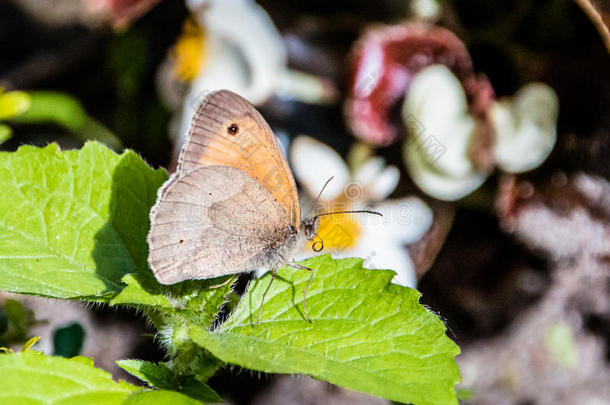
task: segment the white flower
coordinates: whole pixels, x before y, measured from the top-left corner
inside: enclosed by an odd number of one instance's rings
[[[260,105],[274,95],[286,99],[292,99],[307,103],[322,104],[332,102],[337,97],[336,90],[330,81],[302,72],[287,69],[287,53],[282,37],[266,12],[252,0],[188,0],[187,5],[195,22],[187,21],[181,37],[167,60],[160,68],[157,83],[161,97],[166,105],[176,112],[169,129],[175,141],[175,156],[186,138],[192,117],[201,101],[213,90],[228,89],[240,95],[255,105]]]
[[[468,104],[461,84],[453,74],[443,65],[432,65],[419,72],[415,77],[405,99],[402,112],[403,118],[408,128],[411,138],[405,145],[405,158],[410,176],[417,185],[426,193],[441,200],[456,200],[470,193],[480,186],[487,177],[487,173],[477,171],[468,157],[468,148],[474,135],[475,125],[474,119],[468,112]]]
[[[553,89],[543,83],[531,83],[522,88],[510,99],[505,99],[494,103],[491,108],[490,116],[494,125],[496,135],[495,160],[499,167],[508,172],[517,173],[534,169],[546,159],[552,150],[556,140],[556,127],[559,105],[558,98]]]
[[[287,61],[286,51],[281,36],[266,12],[252,0],[191,0],[186,3],[199,24],[205,31],[205,51],[201,55],[201,68],[193,81],[186,97],[180,121],[178,145],[181,145],[186,135],[197,104],[211,91],[222,89],[228,89],[242,96],[254,104],[262,103],[273,94],[279,82],[278,78],[283,77]]]
[[[475,190],[485,181],[490,172],[475,169],[468,152],[476,132],[476,121],[469,111],[463,87],[449,69],[442,65],[431,65],[418,73],[413,80],[403,104],[402,115],[410,135],[404,149],[405,159],[410,176],[423,191],[436,198],[450,201],[460,199]],[[548,157],[555,143],[558,106],[558,98],[551,88],[538,82],[526,86],[517,92],[513,98],[494,102],[488,112],[488,117],[493,129],[495,139],[491,150],[496,164],[505,171],[515,173],[534,169]]]
[[[372,158],[355,170],[352,175],[342,159],[333,149],[318,141],[304,135],[295,139],[291,146],[290,158],[294,175],[312,201],[317,195],[330,176],[335,176],[324,191],[319,201],[324,208],[318,213],[343,210],[372,209],[381,213],[384,217],[368,214],[346,214],[321,217],[318,234],[324,242],[324,249],[321,253],[332,253],[334,257],[363,257],[365,267],[377,269],[390,269],[397,272],[394,282],[405,286],[416,287],[416,277],[414,268],[405,246],[420,239],[430,227],[433,218],[432,211],[424,202],[415,197],[410,197],[393,200],[385,200],[395,188],[399,179],[399,170],[393,166],[386,166],[382,158]],[[313,253],[308,244],[294,259],[298,260],[310,257]]]
[[[424,21],[428,21],[433,22],[439,19],[441,12],[441,6],[437,0],[413,0],[409,2],[409,8],[413,18]]]

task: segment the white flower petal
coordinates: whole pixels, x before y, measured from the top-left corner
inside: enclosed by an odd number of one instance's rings
[[[411,13],[417,18],[421,20],[436,20],[439,16],[442,10],[442,9],[437,0],[412,0],[409,4]]]
[[[413,243],[419,240],[429,229],[433,221],[433,212],[424,201],[416,197],[408,197],[397,200],[390,200],[374,206],[373,209],[381,213],[383,217],[368,215],[359,217],[359,222],[362,227],[362,231],[366,238],[371,237],[374,239],[382,238],[390,241],[394,244],[401,245]]]
[[[504,170],[513,173],[517,173],[533,169],[540,165],[549,155],[556,141],[556,127],[559,104],[557,95],[552,88],[541,83],[532,83],[522,88],[516,93],[512,102],[507,100],[494,103],[490,111],[490,117],[496,131],[496,144],[494,150],[496,162]]]
[[[207,29],[209,33],[222,39],[224,48],[233,48],[238,51],[242,59],[238,64],[242,71],[242,75],[248,78],[248,88],[239,94],[254,104],[261,103],[273,93],[278,80],[285,70],[287,57],[282,38],[272,21],[264,9],[251,0],[210,0],[204,8],[199,4],[193,4],[198,22]],[[211,65],[215,63],[214,55],[209,55],[208,60]],[[208,73],[204,71],[202,75]]]
[[[385,167],[385,160],[380,157],[375,157],[368,160],[354,171],[353,181],[359,185],[362,189],[364,199],[370,201],[380,201],[384,199],[392,193],[398,183],[400,175],[398,169],[393,166]]]
[[[388,166],[382,171],[373,183],[366,188],[366,192],[367,196],[370,201],[382,201],[388,197],[395,189],[400,179],[400,171],[394,166]]]
[[[354,171],[353,180],[363,185],[367,185],[373,182],[380,174],[383,170],[385,166],[385,162],[383,158],[379,157],[374,157],[369,159]]]
[[[418,146],[412,143],[405,143],[404,154],[407,168],[412,179],[420,189],[429,195],[438,199],[448,201],[455,201],[469,194],[480,186],[484,182],[487,177],[487,173],[471,172],[458,178],[445,174],[436,170],[423,158],[418,150]]]
[[[307,136],[299,136],[293,140],[290,151],[290,159],[292,166],[293,172],[296,178],[306,190],[308,194],[315,197],[319,193],[326,182],[331,176],[335,176],[323,192],[321,199],[326,200],[334,199],[342,193],[344,187],[349,181],[350,176],[346,165],[340,155],[327,145],[312,138]]]
[[[187,4],[201,26],[205,28],[205,52],[202,52],[202,68],[192,83],[182,107],[177,143],[177,151],[186,138],[192,117],[199,103],[206,95],[215,90],[228,89],[242,96],[254,104],[262,103],[273,94],[278,83],[278,78],[282,76],[286,68],[287,57],[282,38],[265,11],[252,0],[188,0]]]
[[[474,120],[468,113],[468,104],[461,84],[457,79],[444,65],[432,65],[422,70],[415,76],[407,94],[403,105],[402,116],[409,130],[410,136],[408,142],[413,143],[418,147],[420,154],[440,171],[456,177],[466,176],[473,170],[473,166],[468,157],[468,150],[470,142],[474,134],[475,124]]]

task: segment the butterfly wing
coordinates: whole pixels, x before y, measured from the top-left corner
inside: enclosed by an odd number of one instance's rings
[[[149,263],[157,279],[164,284],[171,284],[189,279],[203,279],[247,271],[264,264],[268,249],[289,236],[289,226],[284,209],[266,189],[242,171],[233,167],[212,165],[198,168],[181,177],[174,175],[159,191],[158,201],[151,211],[151,229],[147,238],[150,248]]]
[[[210,94],[203,101],[194,115],[186,142],[180,154],[177,172],[181,176],[201,166],[214,165],[232,166],[239,169],[262,185],[283,207],[291,223],[298,229],[300,222],[300,210],[295,182],[274,134],[264,119],[248,101],[234,93],[226,90],[222,90]]]

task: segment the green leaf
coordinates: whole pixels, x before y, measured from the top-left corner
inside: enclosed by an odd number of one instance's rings
[[[127,372],[146,382],[153,387],[174,391],[178,391],[187,396],[197,400],[209,403],[217,403],[222,402],[222,398],[217,394],[208,386],[190,376],[181,376],[175,375],[169,367],[162,363],[158,364],[139,360],[121,360],[116,363]]]
[[[0,201],[0,289],[15,292],[60,298],[84,298],[103,300],[111,298],[123,288],[121,280],[125,274],[133,272],[150,272],[146,261],[148,252],[146,237],[149,227],[149,210],[156,200],[157,189],[168,177],[164,170],[153,170],[131,150],[118,155],[98,143],[90,142],[81,149],[62,152],[53,143],[44,148],[23,146],[15,152],[0,152],[0,189],[4,192]]]
[[[0,145],[7,141],[8,140],[12,137],[12,132],[11,128],[3,124],[0,124]]]
[[[21,114],[28,110],[30,106],[30,97],[25,93],[21,91],[14,91],[3,93],[0,87],[0,120],[12,118]]]
[[[8,321],[6,330],[4,334],[1,334],[3,344],[20,343],[26,341],[29,328],[35,324],[35,318],[33,312],[23,306],[21,302],[11,299],[7,299],[4,303],[3,311],[5,314]]]
[[[308,312],[313,323],[307,323],[302,312],[302,293],[309,277],[308,272],[285,267],[278,271],[278,278],[268,292],[261,318],[261,325],[255,325],[262,296],[271,278],[269,274],[253,282],[233,314],[219,329],[213,332],[198,326],[191,326],[189,336],[221,360],[247,368],[273,373],[304,374],[355,390],[402,402],[421,404],[457,404],[454,386],[461,378],[454,360],[460,349],[445,334],[445,326],[437,316],[418,303],[420,295],[417,291],[390,283],[395,273],[388,271],[362,269],[362,259],[333,260],[328,254],[301,263],[316,271],[307,298]]]
[[[0,355],[0,403],[7,404],[52,404],[56,405],[83,404],[121,404],[131,392],[139,388],[123,382],[114,382],[109,373],[93,367],[91,361],[85,362],[81,358],[71,359],[48,356],[31,351]]]
[[[456,388],[456,393],[458,400],[463,401],[469,400],[473,397],[473,393],[472,389],[462,388],[457,387],[459,388]]]
[[[35,124],[42,123],[53,123],[64,127],[71,131],[79,139],[83,141],[92,140],[96,140],[105,144],[111,148],[116,150],[122,148],[122,142],[114,134],[93,118],[89,116],[79,101],[69,94],[53,91],[32,91],[27,94],[30,103],[28,109],[19,115],[12,118],[14,122]]]
[[[164,364],[159,362],[159,364],[140,360],[128,359],[126,360],[120,360],[116,362],[120,367],[130,374],[148,383],[151,387],[164,388],[170,384],[173,374],[171,370]]]
[[[573,332],[569,325],[565,323],[556,323],[549,326],[545,333],[544,342],[546,348],[550,354],[551,359],[560,366],[564,368],[574,368],[578,366],[579,362],[579,349],[578,345],[575,341]]]
[[[39,335],[34,337],[30,338],[23,346],[21,350],[23,352],[29,351],[40,339]]]
[[[133,394],[124,401],[122,405],[200,405],[200,402],[178,392],[162,390],[152,390],[150,391],[138,392]]]
[[[11,299],[7,299],[4,304],[4,310],[10,322],[20,328],[25,328],[26,319],[25,312],[23,305],[18,301]]]
[[[204,280],[194,280],[182,282],[171,286],[165,286],[158,283],[151,272],[134,275],[130,273],[123,278],[123,282],[127,285],[120,294],[111,301],[112,305],[123,304],[134,306],[146,306],[160,309],[180,317],[185,321],[193,322],[202,325],[208,325],[212,323],[221,306],[227,301],[226,296],[231,293],[231,282],[216,288],[233,277],[222,277]]]
[[[54,355],[70,358],[79,355],[82,349],[85,337],[85,330],[79,323],[73,322],[66,326],[56,329],[53,334],[53,339]]]

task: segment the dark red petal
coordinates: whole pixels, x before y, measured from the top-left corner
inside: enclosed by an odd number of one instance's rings
[[[458,37],[446,29],[421,23],[408,23],[394,26],[379,26],[369,30],[356,42],[350,59],[348,91],[345,107],[345,113],[348,126],[357,137],[374,144],[388,145],[397,139],[400,125],[399,105],[415,74],[425,67],[434,64],[442,64],[448,67],[462,83],[475,77],[470,56],[465,46]],[[473,90],[484,90],[488,92],[491,87],[485,88],[482,82],[473,81],[471,86]],[[486,97],[479,98],[472,96],[482,106]],[[473,85],[479,82],[479,87]]]

